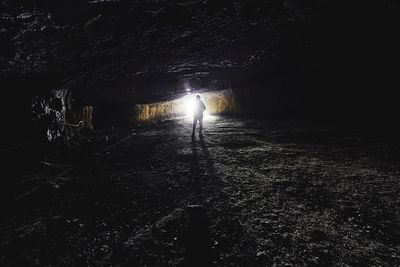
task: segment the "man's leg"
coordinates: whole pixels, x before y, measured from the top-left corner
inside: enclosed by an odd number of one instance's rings
[[[195,131],[197,122],[197,118],[198,120],[197,116],[194,116],[193,119],[193,125],[192,136],[194,136],[195,135]]]
[[[203,121],[203,115],[199,116],[199,135],[202,135]]]

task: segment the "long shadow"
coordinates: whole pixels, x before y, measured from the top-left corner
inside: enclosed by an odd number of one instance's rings
[[[199,161],[199,157],[197,149],[197,144],[195,139],[193,138],[192,137],[191,145],[192,155],[190,172],[192,176],[192,179],[198,181],[200,178],[201,174],[201,170]]]
[[[218,177],[214,166],[214,162],[211,156],[205,141],[202,136],[197,142],[193,137],[191,143],[192,154],[192,158],[191,171],[192,177],[195,181],[194,185],[196,185],[198,191],[201,185],[203,185],[211,179],[215,182],[221,182]],[[198,148],[200,148],[201,154],[199,157]],[[201,165],[205,168],[203,170]]]
[[[186,207],[186,225],[184,233],[185,259],[184,266],[202,266],[225,265],[233,264],[245,266],[249,262],[254,262],[253,258],[247,256],[243,257],[222,258],[218,255],[223,255],[229,252],[233,246],[238,246],[236,247],[250,256],[249,249],[252,245],[252,240],[248,240],[242,226],[239,222],[237,217],[233,215],[239,212],[233,208],[228,194],[224,189],[229,182],[224,180],[225,174],[221,172],[227,169],[217,169],[217,163],[223,157],[217,154],[222,151],[214,142],[224,137],[221,131],[221,136],[214,140],[207,136],[199,139],[192,139],[191,144],[192,153],[191,164],[192,175],[197,181],[192,184],[194,198],[190,200],[205,206],[196,205]],[[211,243],[214,238],[219,242]],[[211,225],[210,220],[212,221],[212,230],[208,227]]]
[[[224,176],[223,173],[219,173],[215,167],[215,161],[218,161],[219,157],[217,153],[211,153],[214,146],[212,141],[210,141],[205,138],[200,138],[198,143],[205,163],[205,170],[207,173],[202,174],[202,186],[208,190],[204,192],[207,197],[211,197],[211,202],[207,206],[212,205],[212,210],[216,210],[219,218],[210,218],[214,220],[218,219],[218,224],[213,226],[214,230],[212,231],[220,237],[222,233],[232,236],[232,240],[222,238],[211,255],[215,254],[214,261],[219,265],[226,265],[228,262],[235,263],[235,265],[246,265],[252,260],[246,257],[239,259],[240,258],[231,259],[225,262],[218,258],[218,254],[220,254],[230,250],[235,243],[236,242],[243,242],[243,246],[239,246],[245,251],[246,251],[251,242],[242,238],[246,236],[242,228],[236,218],[231,217],[230,204],[228,200],[229,198],[223,189],[226,185],[226,183],[220,175]]]
[[[183,234],[183,238],[185,249],[185,257],[183,266],[213,266],[216,258],[211,248],[212,244],[211,236],[209,227],[210,225],[210,221],[205,207],[201,205],[188,205],[185,210],[185,230]],[[211,157],[203,139],[200,139],[199,143],[193,138],[191,142],[192,158],[191,172],[193,181],[193,189],[197,195],[199,203],[201,202],[201,187],[208,181],[203,180],[211,174],[211,177],[215,177],[215,171]],[[198,148],[200,148],[205,161],[205,163],[207,170],[202,170],[201,165],[201,157],[199,157]]]
[[[204,155],[206,161],[208,172],[212,177],[216,178],[216,172],[214,167],[214,163],[211,157],[208,149],[204,139],[202,136],[199,141],[200,147]]]

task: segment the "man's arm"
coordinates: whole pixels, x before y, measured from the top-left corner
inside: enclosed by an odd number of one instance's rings
[[[201,102],[202,106],[202,110],[205,111],[206,109],[206,107],[203,101]]]

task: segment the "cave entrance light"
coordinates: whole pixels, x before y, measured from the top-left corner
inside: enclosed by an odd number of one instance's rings
[[[215,114],[234,114],[238,110],[233,92],[230,90],[204,92],[200,93],[192,92],[186,92],[184,96],[174,100],[151,103],[143,104],[136,104],[134,107],[134,121],[148,121],[169,118],[178,118],[183,119],[192,124],[195,105],[195,97],[199,93],[207,109],[204,113],[203,121],[207,121],[214,120],[218,118]]]
[[[193,115],[195,107],[195,100],[197,93],[188,93],[180,99],[183,107],[183,112],[185,120],[192,121],[193,119]],[[209,110],[206,99],[202,99],[205,104],[207,109],[204,111],[203,120],[208,121],[217,119],[216,118],[216,116],[210,115]],[[198,94],[201,96],[202,98],[202,94]]]

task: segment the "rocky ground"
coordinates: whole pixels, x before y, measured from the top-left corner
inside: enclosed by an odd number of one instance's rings
[[[216,117],[206,122],[204,138],[192,140],[190,136],[190,122],[180,119],[160,122],[118,131],[96,132],[85,148],[53,155],[34,173],[20,177],[10,186],[7,204],[0,221],[0,266],[56,265],[149,266],[206,264],[224,266],[400,266],[400,182],[399,147],[371,138],[363,137],[352,131],[330,127],[318,127],[305,124]]]

